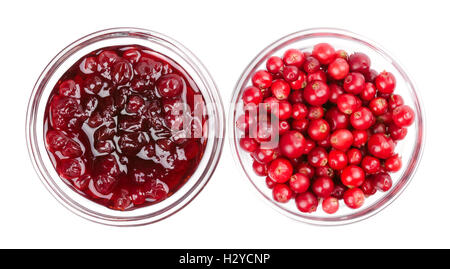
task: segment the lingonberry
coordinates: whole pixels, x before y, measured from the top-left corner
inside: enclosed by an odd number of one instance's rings
[[[367,174],[375,174],[379,172],[380,170],[381,163],[380,163],[379,159],[376,158],[372,156],[365,156],[362,161],[361,166]]]
[[[309,188],[310,184],[310,180],[309,177],[302,173],[297,173],[293,175],[292,175],[289,181],[289,185],[292,190],[297,193],[301,193],[306,192]]]
[[[317,80],[307,84],[307,85],[304,90],[303,95],[305,101],[311,105],[319,106],[325,104],[328,100],[330,96],[330,91],[328,86],[325,82]]]
[[[314,120],[322,118],[324,116],[325,112],[324,108],[321,106],[310,106],[308,110],[307,118],[310,120]]]
[[[353,138],[353,142],[352,146],[359,148],[365,145],[368,140],[369,136],[367,130],[359,130],[355,129],[353,130],[352,131]]]
[[[266,64],[266,68],[270,73],[275,74],[276,74],[282,71],[284,65],[283,61],[280,57],[276,56],[272,56],[267,60]]]
[[[306,58],[303,65],[303,70],[309,74],[312,73],[316,72],[320,70],[320,62],[315,57],[309,56],[310,57],[306,57]]]
[[[341,58],[336,58],[334,61],[329,64],[327,71],[330,76],[334,79],[336,80],[340,80],[346,77],[349,71],[349,65],[346,60],[345,60]]]
[[[329,135],[330,129],[328,122],[323,119],[317,119],[311,121],[308,128],[308,134],[310,138],[316,141],[320,141],[325,139]]]
[[[362,100],[366,101],[370,101],[374,98],[375,98],[377,91],[373,83],[369,82],[366,82],[363,89],[359,95]]]
[[[355,110],[359,108],[358,98],[351,94],[343,94],[339,96],[337,100],[337,106],[342,113],[349,114],[349,115],[353,113]]]
[[[273,188],[273,196],[274,200],[281,203],[285,203],[289,201],[292,198],[293,194],[292,190],[285,184],[283,184],[277,183]]]
[[[349,208],[356,209],[360,207],[364,204],[365,197],[363,192],[361,189],[357,188],[350,188],[344,192],[343,198],[345,203]]]
[[[354,111],[350,117],[350,122],[354,129],[365,130],[371,127],[375,122],[375,118],[372,112],[368,108],[364,107],[360,107],[360,108]]]
[[[284,67],[282,73],[284,80],[288,82],[292,82],[298,79],[299,75],[299,71],[298,67],[291,65]]]
[[[290,87],[288,83],[286,81],[282,80],[277,80],[273,82],[271,86],[271,89],[273,96],[279,100],[285,100],[288,98],[290,91]]]
[[[366,178],[366,179],[360,187],[360,188],[366,196],[370,196],[376,193],[377,189],[375,187],[371,178]]]
[[[398,107],[404,105],[404,101],[402,97],[400,95],[396,94],[392,94],[388,100],[388,105],[390,110],[393,110]]]
[[[371,60],[365,53],[355,52],[350,55],[345,50],[335,50],[330,44],[323,43],[314,45],[312,53],[294,49],[286,50],[282,57],[272,56],[266,61],[265,70],[260,70],[251,75],[253,86],[246,87],[242,94],[245,113],[237,117],[236,126],[243,133],[239,140],[240,147],[254,158],[253,167],[257,175],[266,176],[266,185],[272,190],[274,201],[287,203],[295,193],[295,202],[301,212],[315,212],[320,198],[324,212],[330,214],[336,213],[339,207],[338,199],[343,199],[347,207],[355,209],[361,207],[365,198],[374,194],[378,189],[384,191],[391,189],[392,181],[388,173],[401,170],[401,158],[395,152],[396,141],[403,139],[407,133],[407,127],[414,123],[415,117],[413,109],[405,105],[402,96],[393,93],[395,86],[394,74],[385,71],[380,73],[371,68]],[[102,129],[103,122],[89,106],[85,110],[89,118],[89,127]],[[122,58],[131,63],[140,62],[141,55],[131,51],[129,56]],[[128,94],[111,105],[124,106],[132,94]],[[64,96],[75,98],[72,85],[68,82]],[[137,127],[144,131],[145,126],[131,123],[118,129]],[[104,91],[108,86],[103,85],[101,78],[95,92]],[[107,128],[102,133],[106,141],[112,141]],[[112,57],[110,68],[122,59]],[[94,90],[86,89],[83,83],[77,82],[88,93],[92,94]],[[120,198],[121,206],[127,206],[126,199]],[[258,112],[257,105],[262,103],[264,109]],[[85,66],[96,66],[86,61]],[[73,111],[77,110],[75,101],[73,103]],[[58,146],[58,135],[54,145]],[[141,112],[127,112],[133,115]],[[87,75],[94,76],[95,72]]]
[[[263,98],[261,90],[259,88],[252,86],[250,86],[244,90],[242,97],[242,99],[245,105],[249,104],[253,104],[257,105],[262,102]]]
[[[346,153],[342,151],[333,149],[333,150],[330,151],[328,157],[329,161],[328,161],[330,168],[337,170],[340,170],[346,167],[348,162],[348,159]]]
[[[354,148],[351,149],[347,151],[348,163],[354,165],[359,165],[361,162],[363,157],[362,154],[361,150]]]
[[[375,81],[376,87],[380,93],[387,94],[392,94],[394,91],[396,84],[396,80],[393,74],[389,72],[383,71],[376,77]]]
[[[312,189],[314,193],[315,194],[319,197],[321,198],[325,198],[330,196],[334,188],[334,184],[333,180],[329,177],[318,177],[320,178],[316,178],[312,185]]]
[[[292,175],[293,173],[293,169],[292,165],[289,160],[282,158],[278,158],[276,159],[270,163],[268,170],[268,174],[271,179],[278,183],[284,183],[288,181]]]
[[[331,196],[326,198],[322,201],[322,209],[325,213],[329,214],[333,214],[336,213],[339,208],[339,202],[337,198]]]
[[[272,82],[272,76],[269,72],[262,70],[260,70],[255,73],[252,78],[252,82],[255,87],[262,88],[267,88],[271,86]]]
[[[292,115],[291,113],[292,118],[296,120],[301,119],[305,119],[308,114],[308,109],[306,105],[302,103],[294,103],[292,106]]]
[[[358,166],[354,165],[350,165],[348,166],[342,170],[341,177],[341,183],[350,188],[357,187],[361,186],[365,178],[365,174],[363,170],[363,169]]]
[[[308,163],[306,162],[302,162],[304,163],[299,164],[297,168],[299,174],[300,173],[305,175],[310,179],[312,179],[315,173],[315,168]]]
[[[361,93],[365,87],[365,79],[363,75],[359,73],[355,72],[353,72],[348,74],[345,78],[343,85],[344,90],[348,93],[356,95]]]
[[[358,72],[362,74],[363,74],[369,71],[371,63],[370,59],[366,54],[359,52],[357,52],[350,55],[348,61],[351,73],[352,72]]]
[[[330,44],[326,43],[320,43],[315,45],[312,52],[312,56],[319,60],[320,63],[326,65],[331,63],[334,59],[336,55],[335,54],[335,50]]]
[[[317,147],[310,151],[310,152],[308,155],[308,163],[314,167],[318,167],[327,165],[328,163],[328,154],[326,150],[324,148],[320,147]]]
[[[340,129],[333,132],[330,137],[330,142],[332,147],[339,150],[344,151],[346,151],[353,143],[353,136],[352,132],[347,129]]]
[[[298,67],[302,66],[303,62],[305,61],[305,57],[303,52],[297,49],[287,49],[283,56],[283,60],[286,65],[292,65]]]
[[[341,86],[338,85],[334,83],[333,83],[329,85],[330,93],[329,102],[336,104],[339,96],[345,93]]]
[[[384,164],[386,171],[391,172],[396,172],[400,170],[402,166],[402,161],[401,157],[397,154],[393,156],[386,159]]]
[[[306,146],[306,141],[304,137],[300,132],[293,130],[294,131],[290,131],[285,134],[281,136],[279,143],[279,148],[282,155],[292,159],[295,158],[299,157],[304,154],[304,149]]]
[[[373,176],[373,181],[374,187],[378,190],[385,192],[389,190],[392,186],[392,182],[393,184],[391,177],[388,173],[380,173]]]
[[[332,107],[326,112],[325,117],[330,126],[331,131],[334,131],[340,129],[345,129],[348,127],[349,123],[349,119],[347,115],[343,113],[336,107]]]
[[[384,134],[374,134],[369,138],[368,145],[368,149],[371,154],[376,157],[382,159],[386,159],[392,156],[394,152],[395,146],[395,145],[392,139]]]
[[[406,105],[402,105],[400,106],[395,108],[392,113],[392,119],[395,124],[400,127],[405,127],[409,126],[413,124],[415,118],[415,114],[413,109],[410,107]]]
[[[369,107],[373,114],[373,115],[378,116],[383,114],[387,112],[388,108],[388,103],[385,98],[377,97],[379,98],[372,99],[369,104]]]
[[[267,176],[268,174],[268,168],[267,164],[264,164],[259,162],[255,160],[254,159],[252,166],[254,171],[256,175],[261,176]]]
[[[318,201],[315,195],[308,191],[309,192],[304,192],[296,195],[295,202],[297,207],[301,212],[306,213],[311,213],[317,211]]]

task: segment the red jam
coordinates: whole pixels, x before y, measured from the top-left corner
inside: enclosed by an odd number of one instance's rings
[[[44,125],[47,149],[54,166],[62,179],[85,197],[115,210],[127,210],[160,202],[176,192],[192,175],[197,168],[206,146],[206,123],[207,118],[204,100],[197,86],[183,68],[167,57],[142,46],[135,45],[110,47],[95,51],[83,57],[67,70],[55,86],[47,104]]]

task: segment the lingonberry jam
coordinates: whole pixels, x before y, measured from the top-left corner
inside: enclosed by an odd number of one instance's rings
[[[55,168],[62,179],[81,194],[98,203],[117,210],[126,210],[149,205],[162,201],[178,190],[192,175],[197,168],[206,147],[206,124],[207,118],[204,100],[199,89],[183,68],[169,58],[141,45],[108,47],[94,51],[83,57],[67,70],[55,85],[47,103],[44,124],[47,150]]]
[[[253,160],[252,166],[256,175],[264,177],[268,188],[272,189],[272,196],[275,201],[281,203],[289,203],[292,199],[300,212],[309,213],[315,212],[320,203],[324,213],[333,214],[339,210],[339,199],[348,207],[354,209],[360,208],[368,197],[379,191],[384,192],[391,190],[393,182],[390,174],[400,171],[402,164],[401,156],[395,152],[396,144],[407,136],[407,127],[412,125],[415,120],[414,110],[406,104],[401,96],[394,93],[396,82],[394,75],[386,70],[379,73],[371,68],[371,60],[366,54],[359,52],[349,54],[343,50],[337,50],[328,43],[315,44],[311,52],[292,48],[285,51],[282,57],[274,55],[269,57],[263,70],[258,70],[251,75],[252,85],[244,89],[242,94],[243,112],[237,117],[236,126],[241,132],[239,142],[240,147],[249,154]]]

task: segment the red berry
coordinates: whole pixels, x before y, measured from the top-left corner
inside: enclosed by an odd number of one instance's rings
[[[392,94],[394,91],[396,84],[396,80],[393,74],[389,72],[383,71],[377,76],[375,80],[376,86],[379,92],[385,94]]]
[[[352,132],[347,129],[339,129],[332,133],[330,139],[331,146],[336,149],[343,151],[345,151],[349,149],[353,143],[354,140]]]
[[[350,94],[343,94],[339,96],[337,100],[337,106],[342,113],[349,114],[349,115],[353,113],[355,110],[359,108],[359,104],[357,99],[354,95]]]
[[[315,58],[311,56],[307,57],[303,65],[303,70],[309,74],[312,73],[316,72],[320,70],[320,62]]]
[[[283,60],[286,65],[292,65],[298,67],[302,66],[303,62],[305,61],[305,57],[303,53],[299,50],[295,49],[289,49],[284,53],[283,58]]]
[[[414,110],[410,107],[406,105],[402,105],[400,106],[395,108],[392,113],[392,119],[395,124],[400,127],[406,127],[411,125],[414,123],[415,115]]]
[[[308,155],[308,162],[314,167],[326,166],[328,163],[328,154],[326,150],[324,148],[320,147],[315,147]]]
[[[364,182],[365,176],[363,169],[358,166],[354,165],[350,165],[348,166],[342,170],[341,177],[341,182],[346,186],[350,188],[359,187]]]
[[[364,87],[360,94],[360,98],[365,101],[369,101],[375,98],[377,91],[375,87],[372,82],[368,82],[366,83],[365,83]]]
[[[382,159],[386,159],[392,156],[394,152],[395,146],[395,145],[391,138],[390,138],[383,134],[375,134],[370,137],[370,138],[368,142],[368,149],[371,154],[376,157]]]
[[[401,157],[397,154],[398,155],[395,155],[386,159],[385,164],[386,171],[391,172],[396,172],[400,170],[402,166],[402,161]]]
[[[337,198],[333,197],[329,196],[331,197],[328,197],[322,201],[322,208],[325,213],[330,214],[334,214],[339,208],[339,202]]]
[[[375,187],[371,178],[366,178],[366,179],[360,187],[360,188],[366,196],[369,196],[375,194],[377,190]]]
[[[365,86],[365,79],[363,75],[359,73],[353,72],[348,74],[345,78],[343,85],[344,90],[349,93],[355,95],[359,94],[364,90]]]
[[[348,162],[348,159],[346,154],[342,151],[333,149],[333,150],[330,151],[328,157],[329,161],[329,165],[331,168],[336,170],[340,170],[346,167]]]
[[[266,63],[266,68],[270,73],[275,74],[279,73],[282,69],[284,65],[283,61],[280,57],[276,56],[273,56],[269,58]]]
[[[296,120],[301,119],[305,119],[308,114],[308,110],[307,106],[301,103],[296,103],[292,105],[292,118]]]
[[[343,197],[345,203],[349,208],[356,209],[362,206],[364,202],[365,199],[364,194],[362,190],[358,188],[352,188],[345,191]]]
[[[292,197],[293,193],[291,189],[285,184],[283,184],[277,183],[273,188],[273,196],[274,200],[281,203],[285,203],[289,201]]]
[[[325,198],[330,196],[334,188],[334,184],[332,179],[329,177],[319,177],[313,182],[312,189],[315,194],[319,197],[321,198]]]
[[[281,154],[291,159],[300,157],[304,152],[304,148],[306,147],[306,141],[304,137],[300,132],[296,131],[290,131],[280,137],[279,147]]]
[[[279,158],[271,162],[268,169],[268,174],[271,179],[278,183],[283,183],[289,180],[292,175],[293,171],[293,169],[292,165],[287,159]]]
[[[310,185],[310,179],[305,174],[301,173],[297,173],[293,175],[292,176],[289,181],[290,188],[295,192],[298,193],[302,193],[307,191]]]
[[[272,82],[272,75],[268,72],[264,70],[260,70],[255,73],[252,78],[252,82],[254,86],[262,89],[263,88],[267,88],[271,86]]]
[[[309,83],[304,90],[303,95],[305,101],[311,105],[314,105],[319,106],[325,104],[328,100],[330,96],[330,91],[328,86],[325,82],[321,81],[314,81],[310,83]]]
[[[263,98],[262,93],[260,89],[253,86],[249,86],[251,87],[246,88],[243,93],[242,99],[245,105],[249,104],[253,104],[257,105],[262,102]]]
[[[387,112],[388,108],[388,103],[385,98],[377,97],[379,98],[372,99],[369,104],[369,107],[372,112],[375,116],[378,116],[383,114]]]
[[[360,150],[355,148],[353,148],[347,151],[348,163],[354,165],[359,165],[361,162],[362,158],[362,154]]]
[[[318,201],[315,195],[310,192],[305,192],[297,195],[295,199],[296,205],[299,210],[304,213],[311,213],[316,211],[318,205]]]
[[[282,72],[283,78],[288,82],[292,82],[298,79],[300,70],[299,72],[299,70],[298,67],[291,65],[284,67],[284,68]]]
[[[255,160],[254,162],[253,160],[253,164],[252,166],[254,171],[256,175],[261,176],[267,176],[268,174],[268,168],[267,164],[264,164],[259,162]]]
[[[336,58],[328,67],[327,71],[329,75],[333,78],[337,80],[340,80],[346,77],[349,71],[349,66],[346,60],[345,60],[341,58]]]
[[[324,140],[329,135],[330,129],[328,122],[322,119],[317,119],[311,121],[308,128],[308,133],[310,137],[314,140],[319,141]]]
[[[384,192],[388,191],[392,186],[392,180],[389,174],[385,173],[380,173],[373,176],[373,183],[376,189],[377,189]]]
[[[362,161],[361,166],[367,174],[374,174],[379,172],[380,170],[381,164],[379,160],[379,159],[376,158],[371,156],[365,156]]]
[[[369,71],[371,63],[370,59],[367,55],[363,53],[358,52],[350,55],[348,60],[351,72],[358,72],[363,74],[364,73]]]
[[[352,126],[356,129],[363,130],[365,130],[371,127],[375,122],[375,118],[373,114],[369,109],[365,107],[361,107],[354,112],[353,113],[350,117],[350,122]]]
[[[273,96],[279,100],[285,100],[288,98],[290,91],[290,87],[288,83],[283,80],[277,80],[272,83],[271,89]]]
[[[321,64],[325,64],[326,65],[331,63],[334,59],[336,55],[334,49],[330,44],[326,43],[320,43],[316,45],[315,45],[312,52],[312,56],[313,56],[319,60]]]

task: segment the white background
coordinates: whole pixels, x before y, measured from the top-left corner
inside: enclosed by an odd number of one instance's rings
[[[450,130],[448,117],[450,94],[448,79],[450,72],[449,4],[445,1],[256,1],[88,1],[51,1],[3,1],[0,5],[0,114],[1,120],[0,143],[0,248],[81,248],[85,247],[118,248],[317,248],[450,247],[450,181],[449,172]],[[227,139],[218,168],[203,192],[186,208],[162,222],[138,228],[118,228],[92,223],[73,214],[58,203],[46,190],[34,172],[26,150],[24,130],[26,105],[35,81],[51,58],[68,44],[82,36],[98,30],[121,26],[141,27],[164,33],[181,42],[200,58],[215,79],[227,110],[235,82],[251,59],[268,44],[289,33],[311,27],[339,27],[361,34],[383,45],[401,62],[414,80],[422,98],[427,118],[427,142],[422,162],[411,184],[397,200],[378,215],[358,223],[339,227],[319,227],[296,222],[276,212],[261,199],[233,161]]]

